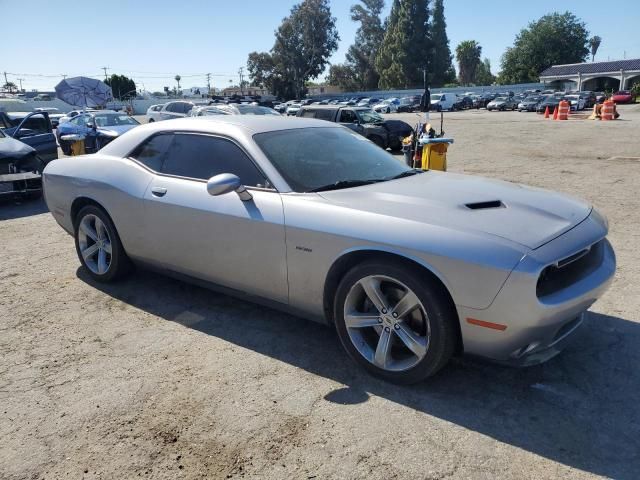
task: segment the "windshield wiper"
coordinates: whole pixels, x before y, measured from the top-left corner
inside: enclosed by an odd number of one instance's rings
[[[388,180],[393,180],[411,176],[423,173],[423,170],[417,169],[411,169],[389,178]]]
[[[341,189],[354,187],[366,185],[379,182],[384,180],[371,179],[373,180],[343,180],[330,184],[318,187],[311,189],[306,192],[316,192]]]

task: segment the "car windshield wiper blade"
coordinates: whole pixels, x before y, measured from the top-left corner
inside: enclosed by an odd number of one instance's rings
[[[354,187],[366,185],[379,182],[385,180],[371,179],[369,180],[343,180],[330,184],[318,187],[311,189],[306,192],[316,192],[341,189]]]
[[[411,169],[389,178],[389,180],[393,180],[411,176],[423,173],[423,170],[419,169]]]

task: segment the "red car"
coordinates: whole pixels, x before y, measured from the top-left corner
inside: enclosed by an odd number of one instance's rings
[[[632,103],[633,101],[633,97],[630,91],[618,91],[613,94],[612,99],[614,102],[619,103]]]

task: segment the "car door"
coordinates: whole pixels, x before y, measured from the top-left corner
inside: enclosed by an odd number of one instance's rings
[[[144,232],[150,257],[168,269],[254,295],[267,297],[283,303],[288,303],[285,235],[283,206],[279,193],[267,187],[268,182],[255,164],[240,146],[230,139],[216,136],[182,132],[155,135],[132,156],[143,162],[148,152],[165,152],[152,168],[157,171],[144,196],[145,213]],[[237,174],[253,197],[245,202],[234,192],[213,197],[207,192],[206,183],[208,178],[221,173]]]
[[[357,114],[353,110],[347,109],[342,109],[339,113],[338,123],[339,123],[355,131],[360,134],[364,134],[364,128],[359,122]]]
[[[58,158],[57,148],[57,144],[47,112],[32,112],[22,119],[11,133],[14,138],[23,142],[29,145],[36,150],[39,156],[45,163],[51,160]]]

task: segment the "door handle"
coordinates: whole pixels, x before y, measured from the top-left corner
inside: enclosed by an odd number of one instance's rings
[[[156,196],[157,197],[162,197],[167,193],[167,189],[163,187],[153,187],[151,190],[152,195]]]

